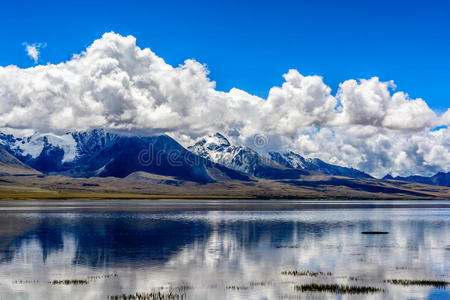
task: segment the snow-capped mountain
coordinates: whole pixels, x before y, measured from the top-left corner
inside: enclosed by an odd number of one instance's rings
[[[231,145],[227,138],[217,132],[216,134],[205,137],[201,139],[192,146],[188,147],[188,150],[200,156],[233,169],[241,171],[250,174],[254,174],[255,170],[260,162],[264,159],[255,151],[247,147]]]
[[[293,168],[318,171],[325,174],[355,178],[372,178],[371,176],[361,171],[355,169],[329,164],[319,159],[315,158],[305,158],[298,154],[291,151],[282,153],[276,152],[270,152],[269,154],[271,158],[276,162],[286,167]]]
[[[96,150],[100,150],[99,145],[105,146],[101,143],[109,134],[102,130],[93,130],[88,132],[76,133],[68,133],[61,135],[36,133],[28,137],[20,138],[15,138],[13,135],[0,134],[0,144],[3,144],[12,154],[23,162],[32,167],[43,172],[59,172],[64,171],[74,162],[88,153],[92,154]]]
[[[24,138],[16,138],[10,135],[0,134],[0,142],[8,151],[25,164],[39,171],[49,174],[59,174],[77,177],[105,176],[125,177],[134,172],[141,171],[162,175],[174,176],[186,180],[201,182],[214,182],[216,177],[243,180],[250,180],[245,175],[192,154],[171,138],[165,135],[148,137],[125,136],[107,132],[103,130],[93,130],[85,132],[68,133],[61,136],[50,134],[37,134]]]
[[[76,154],[79,156],[88,155],[91,153],[97,152],[106,147],[112,143],[118,138],[121,137],[117,134],[113,134],[102,129],[95,129],[90,131],[84,132],[75,132],[70,135],[76,144]]]
[[[215,162],[226,166],[233,169],[241,171],[254,176],[261,177],[267,169],[275,169],[279,170],[279,168],[316,171],[325,174],[357,178],[372,178],[370,175],[355,169],[328,164],[319,159],[305,158],[293,152],[284,152],[286,153],[273,152],[269,153],[270,157],[263,156],[252,149],[241,145],[233,145],[220,133],[219,133],[202,138],[192,146],[188,147],[190,151]]]
[[[444,173],[446,172],[441,172],[429,177],[414,175],[416,176],[400,177],[401,176],[393,177],[388,174],[382,179],[387,180],[394,180],[407,181],[411,182],[427,184],[431,185],[446,186],[450,187],[450,172]]]
[[[73,161],[77,155],[77,144],[72,135],[68,133],[60,136],[52,134],[44,134],[36,133],[31,136],[23,138],[16,138],[11,135],[0,134],[0,144],[2,144],[10,150],[16,156],[28,157],[29,160],[36,159],[45,151],[49,151],[49,148],[60,148],[64,153],[61,161],[64,162]]]
[[[332,165],[317,159],[309,159],[292,152],[279,153],[273,151],[268,158],[248,147],[231,144],[229,140],[219,133],[201,139],[187,150],[173,139],[165,135],[157,136],[131,136],[108,132],[104,130],[90,130],[92,131],[68,133],[61,135],[37,133],[25,138],[18,138],[0,133],[0,176],[19,175],[62,175],[76,177],[118,177],[123,178],[137,172],[144,172],[152,174],[174,177],[181,181],[191,181],[199,183],[224,182],[230,180],[246,181],[245,186],[252,186],[255,179],[250,176],[273,180],[277,183],[286,183],[290,185],[305,186],[320,184],[321,181],[310,181],[321,173],[362,179],[371,177],[363,172],[354,169]],[[449,186],[450,173],[439,173],[431,177],[414,176],[393,178],[388,176],[384,179],[406,180],[420,183]],[[347,184],[352,187],[359,183],[349,181]]]
[[[219,133],[201,138],[193,145],[188,147],[188,150],[202,157],[232,169],[240,171],[253,176],[272,179],[293,178],[297,178],[305,173],[294,170],[288,169],[276,163],[268,157],[263,156],[251,148],[240,145],[232,145],[226,137]]]

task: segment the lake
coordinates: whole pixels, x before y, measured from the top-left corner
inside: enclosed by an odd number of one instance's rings
[[[450,299],[450,252],[450,201],[444,201],[226,201],[172,200],[156,201],[134,200],[113,200],[105,201],[0,201],[0,299],[125,299],[130,295],[146,296],[150,299],[422,299]]]

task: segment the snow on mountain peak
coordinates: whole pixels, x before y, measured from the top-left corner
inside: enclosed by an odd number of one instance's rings
[[[371,178],[371,176],[361,171],[351,168],[344,167],[336,165],[329,164],[319,159],[315,158],[306,158],[294,152],[290,151],[281,153],[277,152],[270,152],[269,154],[271,158],[276,162],[287,167],[291,168],[312,170],[331,175],[343,176],[355,178]]]
[[[253,174],[258,167],[265,159],[255,151],[253,149],[238,145],[232,145],[225,136],[217,132],[216,134],[205,137],[200,140],[192,146],[188,147],[188,150],[200,156],[208,159],[216,163],[218,163],[235,170],[241,171],[248,174]]]
[[[228,139],[221,134],[219,133],[215,133],[214,135],[210,135],[206,137],[203,138],[200,142],[204,141],[204,145],[214,145],[218,146],[227,147],[231,145],[231,144]]]
[[[72,161],[76,158],[77,154],[77,144],[71,134],[57,135],[50,133],[44,134],[36,133],[31,136],[23,138],[17,138],[12,145],[9,145],[12,150],[15,151],[21,152],[21,154],[25,156],[29,155],[33,158],[37,158],[39,156],[46,145],[51,145],[55,147],[61,148],[64,152],[64,156],[61,162],[67,162]]]
[[[30,136],[21,138],[15,138],[14,136],[2,134],[0,136],[0,143],[6,146],[12,151],[21,156],[29,156],[34,159],[38,158],[46,147],[51,147],[63,149],[64,154],[61,163],[72,162],[78,157],[93,150],[103,146],[115,137],[114,135],[106,132],[102,129],[98,130],[94,129],[86,132],[69,132],[62,135],[58,135],[51,133],[36,133]]]

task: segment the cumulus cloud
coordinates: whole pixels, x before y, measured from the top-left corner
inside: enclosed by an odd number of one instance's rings
[[[280,134],[296,134],[298,127],[311,126],[318,126],[326,124],[335,118],[335,109],[337,102],[335,98],[331,95],[331,88],[324,84],[321,77],[317,76],[303,76],[296,70],[291,70],[283,76],[286,81],[281,87],[273,87],[270,91],[267,101],[264,101],[263,108],[265,115],[275,121],[271,125],[270,130]]]
[[[338,123],[347,124],[367,125],[393,129],[406,130],[418,130],[432,127],[439,123],[438,117],[428,106],[424,100],[420,99],[410,99],[406,93],[398,92],[391,94],[390,90],[395,88],[393,81],[385,82],[380,82],[376,76],[368,80],[363,79],[358,82],[355,80],[347,80],[341,84],[337,96],[341,103],[342,107],[342,114],[338,115]]]
[[[441,171],[450,171],[450,131],[446,127],[433,131],[424,130],[415,132],[394,130],[378,128],[371,126],[353,125],[351,126],[327,127],[305,131],[299,134],[291,143],[284,143],[291,148],[310,157],[318,157],[331,163],[361,169],[377,177],[381,177],[389,173],[395,176],[407,176],[413,174],[419,174],[429,176]]]
[[[44,43],[38,43],[30,44],[24,43],[25,49],[28,56],[33,60],[35,64],[37,64],[40,56],[40,48],[42,48],[46,47],[46,44]]]
[[[441,117],[440,124],[441,122],[442,126],[450,126],[450,109],[448,109]]]
[[[450,156],[448,152],[449,132],[445,127],[435,132],[429,129],[449,123],[449,111],[440,117],[421,99],[412,99],[404,92],[395,92],[395,83],[383,82],[376,78],[344,81],[335,96],[319,76],[304,76],[296,70],[289,70],[284,76],[285,81],[281,87],[272,87],[266,100],[236,88],[226,92],[216,91],[214,82],[210,80],[207,67],[194,60],[187,60],[181,65],[173,67],[147,48],[143,49],[137,47],[135,38],[131,36],[126,37],[110,32],[93,42],[85,51],[62,63],[42,65],[24,69],[14,66],[0,67],[0,128],[60,133],[72,130],[84,130],[101,127],[112,130],[135,131],[146,134],[167,133],[187,144],[200,136],[218,131],[230,136],[234,141],[250,144],[256,134],[267,135],[267,148],[282,150],[289,148],[307,156],[316,156],[332,163],[355,167],[376,175],[381,175],[385,172],[396,174],[426,173],[450,169]],[[31,58],[37,62],[41,44],[36,44],[26,48]]]

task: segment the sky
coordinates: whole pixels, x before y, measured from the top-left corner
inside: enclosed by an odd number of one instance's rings
[[[109,129],[169,134],[187,146],[203,135],[220,131],[234,142],[256,147],[255,136],[263,136],[264,146],[260,151],[292,150],[308,157],[318,157],[328,162],[357,168],[379,177],[389,173],[394,175],[431,174],[440,171],[450,171],[450,110],[447,90],[450,82],[449,1],[349,1],[95,1],[9,1],[2,4],[0,23],[0,128],[11,130],[30,130],[59,133],[102,127]]]
[[[32,66],[34,61],[25,55],[23,43],[46,43],[46,47],[41,50],[39,63],[56,63],[70,59],[74,53],[79,53],[105,32],[114,31],[123,35],[134,35],[140,47],[148,47],[172,65],[178,65],[188,58],[193,58],[200,62],[208,65],[211,78],[217,82],[217,89],[225,91],[236,87],[265,98],[270,88],[283,82],[282,74],[293,68],[306,75],[319,75],[324,77],[327,84],[335,90],[340,82],[353,78],[369,78],[376,75],[383,80],[395,80],[399,89],[406,91],[414,98],[419,97],[425,99],[431,108],[442,111],[448,107],[449,100],[447,91],[450,81],[450,17],[450,2],[445,0],[415,1],[357,1],[351,0],[331,1],[115,1],[75,1],[3,1],[0,23],[0,66],[13,64],[23,67]]]

